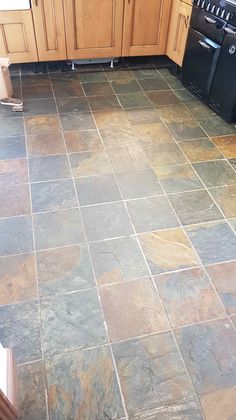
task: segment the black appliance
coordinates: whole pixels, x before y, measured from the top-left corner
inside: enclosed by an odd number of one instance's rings
[[[214,2],[203,0],[193,0],[193,8],[182,71],[183,81],[189,89],[202,99],[228,122],[236,121],[236,0],[214,0]]]

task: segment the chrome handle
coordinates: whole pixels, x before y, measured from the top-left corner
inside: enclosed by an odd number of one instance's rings
[[[236,32],[229,28],[225,27],[224,30],[225,32],[231,35],[236,36]]]
[[[207,16],[205,16],[205,21],[211,24],[216,24],[217,21]]]
[[[202,41],[199,41],[199,44],[204,48],[210,50],[211,48],[208,44]]]

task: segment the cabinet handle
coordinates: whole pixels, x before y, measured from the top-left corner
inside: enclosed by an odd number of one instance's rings
[[[211,24],[216,24],[216,20],[213,19],[207,16],[205,16],[205,21]]]
[[[236,34],[236,32],[229,28],[225,27],[224,30],[225,32],[231,35],[235,36]]]
[[[211,50],[211,47],[206,43],[202,41],[199,41],[199,43],[202,47],[206,49]]]

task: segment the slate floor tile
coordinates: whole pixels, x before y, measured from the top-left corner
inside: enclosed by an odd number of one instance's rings
[[[72,180],[61,180],[59,181],[55,181],[43,182],[35,183],[31,185],[32,209],[34,213],[46,211],[64,209],[69,208],[78,207],[74,185]]]
[[[172,327],[174,328],[189,324],[205,321],[225,316],[225,311],[205,272],[200,268],[196,268],[189,270],[185,270],[173,273],[159,275],[155,277],[156,284],[159,292],[162,299]]]
[[[213,137],[212,139],[213,141],[220,150],[225,157],[228,158],[236,158],[236,135],[230,135],[232,136]]]
[[[225,307],[230,314],[236,314],[236,286],[235,281],[236,265],[236,261],[232,261],[232,262],[221,264],[212,265],[205,268],[212,281]]]
[[[236,184],[236,174],[230,165],[226,161],[222,160],[213,161],[198,163],[193,164],[193,166],[196,171],[201,179],[208,188],[213,187],[229,185]]]
[[[13,160],[8,160],[0,161],[0,186],[14,185],[26,183],[28,182],[28,172],[27,163],[26,159],[17,159]]]
[[[47,181],[52,180],[67,178],[71,177],[71,174],[67,157],[66,155],[52,155],[48,156],[33,157],[29,159],[29,167],[31,182]]]
[[[232,228],[235,232],[236,234],[236,218],[234,219],[229,219],[228,221],[230,224]]]
[[[127,212],[123,203],[121,202],[117,202],[115,203],[111,203],[95,205],[94,206],[82,207],[81,211],[86,233],[87,235],[88,241],[94,241],[111,238],[128,235],[134,233]]]
[[[138,139],[138,140],[143,147],[154,146],[165,143],[166,144],[173,143],[173,137],[163,123],[159,122],[160,123],[150,124],[144,123],[146,124],[139,125],[134,128],[134,131]]]
[[[9,117],[0,116],[0,124],[1,130],[0,135],[0,139],[8,137],[19,136],[24,136],[24,129],[23,118],[21,117],[13,117],[9,116]]]
[[[31,115],[39,115],[56,114],[57,110],[56,105],[54,99],[38,99],[36,100],[25,100],[24,103],[24,114],[28,116]]]
[[[4,306],[0,306],[0,340],[3,347],[8,347],[13,350],[17,363],[22,363],[40,359],[42,355],[41,351],[40,332],[40,321],[38,304],[35,302],[27,302]]]
[[[148,97],[145,93],[139,92],[135,93],[128,93],[120,94],[117,96],[121,104],[124,109],[144,108],[146,107],[149,108],[152,108],[152,105]]]
[[[33,249],[32,226],[32,221],[30,216],[19,216],[15,217],[0,219],[0,255],[4,256],[23,253],[26,252],[31,252]]]
[[[62,154],[64,154],[66,151],[63,138],[61,133],[57,132],[59,133],[51,133],[47,135],[42,135],[38,134],[34,135],[30,135],[26,137],[28,154],[31,157],[35,157],[47,155]]]
[[[231,387],[236,385],[236,333],[234,329],[227,319],[223,319],[185,327],[175,331],[176,338],[197,393],[201,395],[222,389]]]
[[[163,194],[163,192],[156,176],[152,169],[147,169],[143,170],[139,170],[130,172],[117,173],[116,176],[122,194],[125,200],[126,199],[141,198],[150,196],[159,195]]]
[[[106,95],[110,95],[114,94],[113,90],[109,82],[107,81],[103,82],[101,82],[83,83],[83,89],[85,93],[85,95],[89,97],[89,96]]]
[[[103,419],[107,418],[114,419],[120,419],[124,414],[118,385],[110,351],[108,347],[104,346],[98,348],[80,351],[76,351],[59,357],[48,360],[46,366],[47,370],[50,419],[55,420],[61,417],[64,418],[79,418],[85,420],[89,420],[92,418]]]
[[[193,397],[194,393],[192,386],[189,380],[174,341],[170,332],[165,332],[154,336],[133,340],[121,343],[113,344],[113,348],[124,397],[129,415],[137,413],[141,411],[149,410],[174,402],[178,399],[189,399]]]
[[[100,134],[102,138],[104,144],[107,150],[109,149],[114,152],[114,150],[118,150],[122,148],[129,147],[135,147],[139,146],[138,140],[135,133],[135,129],[132,127],[120,126],[122,127],[117,127],[105,129],[100,130]]]
[[[80,213],[78,209],[69,209],[65,210],[62,210],[45,213],[39,213],[34,215],[33,220],[34,218],[35,241],[37,250],[41,250],[49,248],[58,247],[76,244],[80,243],[84,241],[84,235]]]
[[[179,122],[188,121],[192,120],[192,116],[185,106],[181,104],[176,104],[178,105],[173,105],[163,106],[157,109],[160,116],[164,123]]]
[[[144,277],[150,275],[136,238],[132,237],[127,237],[125,238],[121,238],[105,241],[90,244],[90,250],[93,264],[98,285],[100,286],[115,283],[117,283]]]
[[[110,339],[113,343],[113,341],[125,340],[147,334],[164,331],[168,329],[168,322],[159,297],[150,278],[147,278],[128,282],[110,285],[100,288],[99,292]]]
[[[26,154],[25,140],[23,136],[18,136],[14,137],[7,137],[0,139],[0,160],[9,159],[23,158],[27,155]]]
[[[55,65],[53,69],[50,66],[55,64],[56,66],[56,62],[52,62],[48,62],[49,69],[50,75],[50,80],[53,85],[56,85],[60,83],[65,84],[71,84],[68,82],[74,81],[76,86],[81,80],[81,78],[79,73],[74,71],[61,71],[61,67],[55,68]],[[57,62],[58,63],[61,65],[61,62]],[[60,72],[57,71],[60,70]]]
[[[59,132],[60,130],[60,126],[59,119],[58,115],[50,114],[52,115],[41,115],[29,116],[25,117],[25,123],[26,131],[27,135],[43,134],[47,135],[51,133]]]
[[[142,413],[134,415],[135,416],[130,417],[130,420],[175,420],[179,419],[188,420],[204,420],[203,414],[200,407],[198,402],[195,400],[190,401],[183,401],[173,404],[169,404],[165,406],[156,408],[147,412]]]
[[[149,78],[154,78],[158,77],[160,78],[161,76],[157,69],[153,68],[155,67],[151,67],[149,68],[143,68],[133,70],[132,72],[137,79],[145,79],[151,77]]]
[[[69,156],[73,177],[93,176],[98,175],[107,174],[112,172],[112,168],[109,160],[106,153],[102,150],[96,150],[88,152],[80,153],[74,153]]]
[[[236,171],[236,158],[234,159],[229,159],[228,161],[235,171]]]
[[[89,254],[87,246],[83,244],[78,245],[37,252],[36,256],[37,266],[37,272],[40,292],[41,296],[48,296],[53,295],[56,293],[66,293],[85,289],[95,287],[95,282]]]
[[[97,130],[80,130],[82,131],[76,130],[78,131],[65,132],[64,135],[67,149],[68,153],[79,152],[84,152],[103,149],[103,145],[98,133]]]
[[[90,290],[61,295],[54,296],[41,299],[42,340],[43,344],[44,352],[47,357],[78,349],[82,349],[87,347],[91,347],[106,343],[106,334],[96,289],[90,289]]]
[[[223,418],[228,419],[233,419],[236,415],[236,408],[234,403],[236,395],[236,386],[226,388],[201,396],[200,400],[206,420],[222,420]]]
[[[191,120],[187,121],[175,122],[171,122],[167,125],[170,131],[174,137],[177,141],[185,140],[198,139],[206,137],[205,133],[202,129],[199,123],[195,120]]]
[[[224,213],[225,217],[230,218],[236,217],[236,185],[232,185],[232,186],[223,187],[211,189],[210,192],[222,211]]]
[[[182,89],[174,89],[174,92],[177,97],[183,102],[185,103],[192,102],[199,102],[199,98],[191,93],[188,89],[184,88],[180,88]]]
[[[111,128],[116,127],[129,126],[129,122],[126,113],[123,111],[115,110],[111,111],[102,111],[94,113],[94,117],[98,128],[100,129]]]
[[[150,168],[150,164],[149,163],[145,153],[140,146],[134,146],[130,147],[122,147],[116,150],[116,153],[112,150],[108,149],[108,154],[112,165],[115,172],[125,172],[134,170]]]
[[[108,175],[103,175],[91,177],[79,178],[75,180],[78,196],[79,202],[81,206],[88,205],[103,203],[107,202],[118,201],[122,199],[117,184],[115,177],[111,174],[106,174]]]
[[[53,93],[51,85],[41,85],[33,84],[35,85],[27,86],[23,86],[22,89],[23,100],[25,101],[30,100],[44,99],[53,98]]]
[[[189,225],[197,223],[201,223],[206,222],[223,219],[223,215],[222,214],[206,190],[195,191],[182,193],[169,196],[169,199],[182,225]]]
[[[182,85],[181,79],[180,81],[177,77],[173,76],[168,76],[170,77],[166,77],[165,80],[172,89],[179,89],[183,88],[183,83]]]
[[[58,112],[61,113],[66,113],[77,112],[75,113],[84,112],[89,112],[89,106],[86,98],[82,97],[74,97],[72,98],[58,98],[57,101]]]
[[[148,159],[150,163],[153,167],[166,164],[169,165],[173,165],[185,163],[187,162],[185,157],[184,155],[178,146],[174,143],[163,143],[159,144],[155,145],[157,146],[152,146],[145,148],[145,152]]]
[[[0,190],[0,217],[8,217],[27,214],[31,213],[29,186],[26,184],[21,185],[14,185],[2,186]]]
[[[188,101],[186,104],[187,107],[190,111],[194,117],[196,119],[199,121],[210,118],[215,117],[216,115],[212,109],[203,103],[198,99],[197,101]]]
[[[180,146],[182,150],[190,161],[191,162],[196,162],[212,160],[219,159],[223,158],[223,156],[218,149],[217,149],[212,141],[206,138],[203,139],[186,141],[183,141],[179,142],[179,146]]]
[[[60,114],[60,118],[62,126],[63,131],[85,130],[94,129],[95,129],[95,126],[94,121],[90,112],[85,112],[81,113],[75,112],[72,112],[68,113]]]
[[[235,134],[236,132],[236,126],[232,124],[229,124],[223,121],[221,117],[217,116],[212,116],[214,117],[208,118],[203,117],[201,121],[201,126],[207,134],[211,137],[217,136],[221,136]]]
[[[35,266],[34,256],[31,254],[26,254],[22,255],[18,255],[5,257],[0,258],[0,305],[6,305],[22,301],[31,300],[35,299],[37,296],[37,288]]]
[[[182,192],[191,190],[195,190],[202,189],[203,185],[199,179],[194,171],[188,163],[183,165],[166,165],[158,166],[153,169],[161,184],[167,194]]]
[[[158,106],[169,105],[174,105],[180,103],[180,101],[178,98],[172,91],[168,90],[163,90],[165,91],[161,91],[149,92],[148,95],[149,99],[154,106],[158,108],[160,107]]]
[[[182,229],[178,228],[176,229],[172,229],[147,233],[139,235],[139,240],[146,258],[148,264],[152,274],[156,274],[178,270],[185,268],[191,268],[199,265],[199,260],[190,242],[184,233]]]
[[[115,81],[119,81],[123,80],[124,81],[128,81],[132,79],[134,79],[134,73],[129,70],[125,66],[124,68],[114,69],[110,69],[105,73],[107,78],[110,82]],[[117,63],[118,65],[120,64],[118,63]]]
[[[18,388],[19,406],[20,418],[24,418],[24,420],[30,420],[34,417],[34,420],[41,420],[47,418],[46,395],[45,391],[46,385],[44,361],[38,361],[18,366]]]
[[[235,259],[236,253],[236,237],[235,235],[226,222],[209,222],[211,223],[200,224],[195,226],[187,227],[186,226],[185,230],[203,263],[204,264],[214,264],[214,263],[227,261]]]
[[[73,97],[79,97],[84,96],[84,93],[81,86],[79,80],[74,79],[76,80],[68,80],[63,83],[53,83],[53,90],[56,98]]]
[[[92,96],[88,97],[89,106],[93,112],[97,111],[112,110],[122,109],[122,108],[115,94],[106,95],[104,94],[105,95],[96,96]]]
[[[159,196],[155,197],[151,197],[142,199],[127,201],[127,208],[135,229],[137,233],[157,230],[177,227],[179,223],[176,216],[169,203],[167,198],[164,196]]]
[[[160,119],[158,114],[156,110],[151,108],[149,109],[143,108],[139,108],[141,109],[131,109],[126,111],[126,114],[130,124],[134,126],[146,124],[152,124],[160,122]]]
[[[101,71],[92,71],[90,72],[80,72],[78,76],[79,76],[79,80],[83,83],[88,82],[106,82],[108,79],[105,72]]]
[[[139,83],[134,79],[130,79],[130,80],[125,79],[123,80],[116,80],[111,82],[112,87],[115,93],[117,94],[128,93],[132,93],[141,92],[142,90]]]
[[[147,92],[152,91],[168,90],[169,88],[168,84],[161,78],[159,77],[153,77],[155,78],[148,77],[150,78],[145,78],[139,79],[139,82],[143,90]]]
[[[49,85],[51,84],[50,79],[48,74],[34,74],[36,75],[28,74],[22,74],[21,78],[21,82],[23,87],[39,85]]]

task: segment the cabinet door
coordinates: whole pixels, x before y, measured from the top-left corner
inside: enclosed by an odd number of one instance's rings
[[[0,56],[5,57],[9,57],[12,63],[18,63],[31,62],[38,61],[37,51],[35,37],[33,23],[32,14],[30,10],[25,11],[4,11],[0,12]]]
[[[33,15],[38,51],[40,61],[58,60],[62,60],[67,58],[66,49],[65,30],[64,19],[63,4],[63,0],[33,0],[32,3]]]
[[[166,54],[177,64],[180,66],[182,66],[185,51],[186,43],[188,32],[189,24],[192,8],[191,6],[179,0],[174,0],[173,2],[170,22],[168,38]]]
[[[123,15],[124,0],[65,0],[64,4],[65,10],[66,30],[68,57],[70,59],[100,58],[120,56],[121,54],[122,37]]]
[[[168,27],[170,14],[171,0],[125,0],[124,26],[123,39],[123,47],[122,56],[155,55],[165,54]]]

